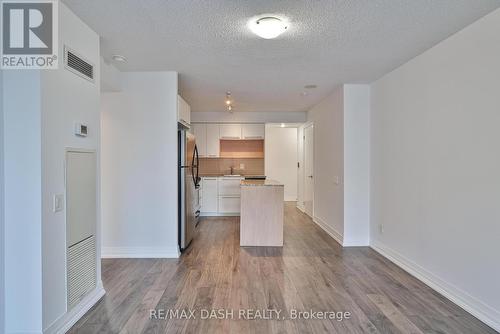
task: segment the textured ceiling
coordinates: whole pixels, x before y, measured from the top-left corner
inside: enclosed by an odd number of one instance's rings
[[[112,54],[121,54],[129,58],[126,64],[116,64],[122,71],[149,70],[174,70],[180,72],[180,92],[191,105],[193,111],[220,111],[224,109],[225,91],[230,90],[235,101],[235,111],[304,111],[321,100],[340,83],[369,83],[405,62],[500,6],[500,0],[312,0],[306,1],[232,0],[63,0],[70,8],[101,36],[101,53],[109,61]],[[286,17],[291,23],[287,32],[275,40],[262,40],[248,31],[246,24],[249,18],[262,13],[279,14]],[[307,96],[300,95],[306,84],[315,84],[319,87],[309,91]]]

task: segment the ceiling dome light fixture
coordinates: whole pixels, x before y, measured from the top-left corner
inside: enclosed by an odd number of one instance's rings
[[[288,29],[288,24],[283,20],[277,17],[273,16],[266,16],[258,18],[252,18],[248,24],[251,31],[260,37],[266,39],[272,39],[277,37],[283,33]]]
[[[112,59],[119,62],[126,62],[127,60],[127,58],[125,56],[117,54],[113,55],[112,54]]]

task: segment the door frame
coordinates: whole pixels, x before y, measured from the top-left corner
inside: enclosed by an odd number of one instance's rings
[[[313,153],[312,151],[313,169],[313,176],[314,176],[314,165],[315,167],[314,160],[314,122],[306,122],[303,126],[303,139],[302,144],[303,148],[302,152],[303,156],[303,166],[304,166],[302,175],[303,193],[303,200],[305,197],[305,189],[306,179],[307,177],[305,172],[306,160],[306,143],[305,139],[306,133],[306,129],[312,127],[313,131],[312,138]],[[314,213],[315,191],[315,178],[313,177],[312,187],[313,185],[312,194],[312,205],[311,214],[310,216],[312,220],[314,217]],[[306,211],[305,208],[305,201],[303,201],[304,209],[304,213],[305,213],[309,216]]]

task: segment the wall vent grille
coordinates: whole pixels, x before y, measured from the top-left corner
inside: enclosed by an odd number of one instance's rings
[[[81,77],[86,79],[94,83],[94,66],[89,62],[72,50],[65,45],[64,52],[64,60],[65,68]]]
[[[90,292],[96,287],[96,264],[96,245],[94,236],[91,236],[83,240],[68,248],[67,269],[67,298],[68,310],[72,308],[77,304]]]

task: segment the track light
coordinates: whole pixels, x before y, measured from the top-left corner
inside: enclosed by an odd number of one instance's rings
[[[233,108],[231,96],[231,92],[227,91],[229,92],[226,92],[226,98],[225,103],[227,107],[227,110],[232,113],[233,112]]]

